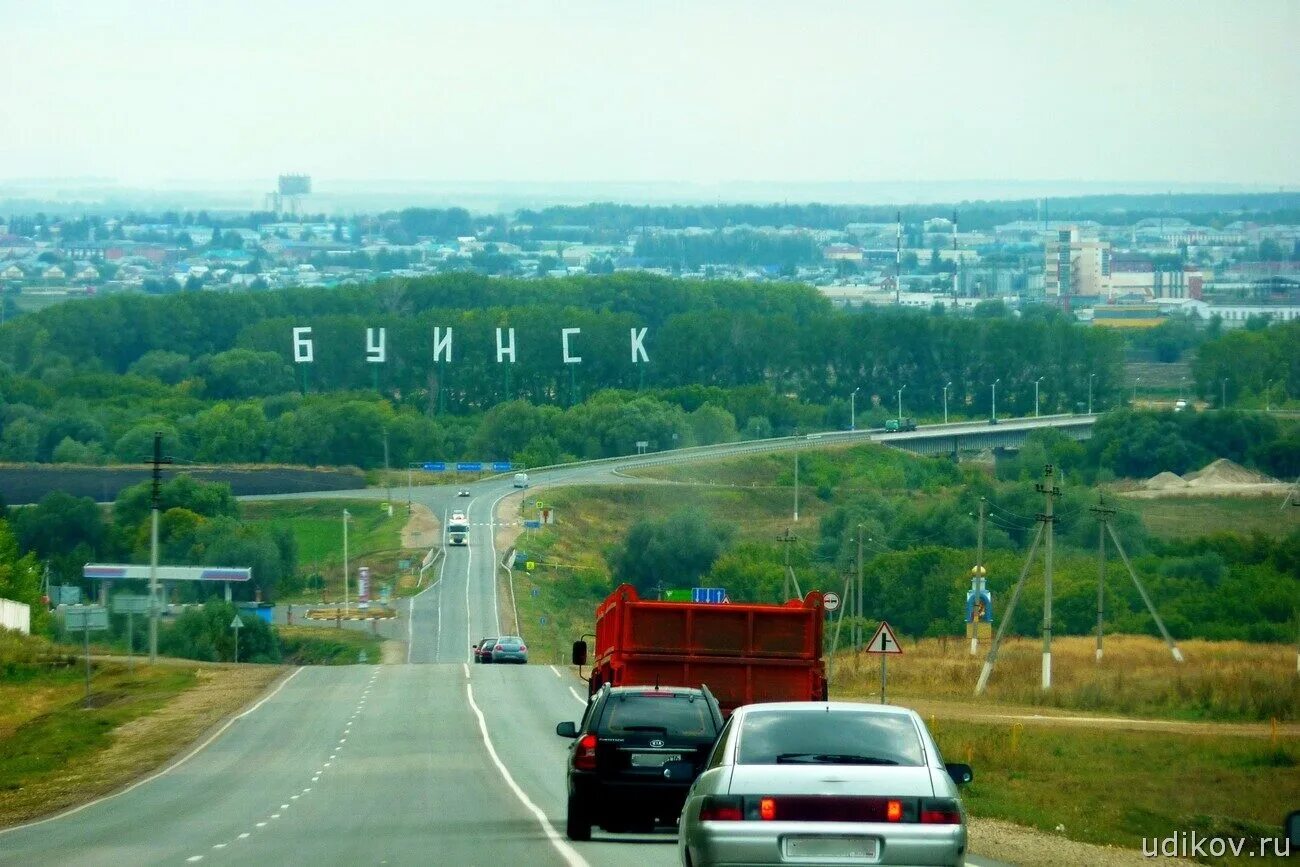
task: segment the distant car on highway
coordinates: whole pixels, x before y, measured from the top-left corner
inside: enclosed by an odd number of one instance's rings
[[[555,729],[558,736],[575,739],[569,754],[566,834],[574,841],[589,840],[594,825],[611,832],[642,832],[677,822],[690,782],[702,769],[723,722],[720,706],[706,688],[637,686],[613,687],[606,685],[593,695],[581,723],[560,722]]]
[[[514,662],[512,663],[526,664],[528,659],[527,654],[527,648],[522,638],[515,636],[503,636],[498,638],[491,651],[491,662],[496,663]]]
[[[888,432],[898,432],[915,431],[917,428],[917,424],[913,418],[890,418],[885,421],[884,429]]]
[[[467,497],[471,496],[471,492],[466,489],[462,489],[457,492],[456,497]]]
[[[734,711],[710,756],[707,769],[693,783],[682,813],[678,847],[682,863],[694,867],[716,864],[844,863],[962,865],[967,847],[967,817],[956,787],[973,779],[969,765],[945,763],[918,713],[904,708],[844,702],[749,704]]]
[[[474,663],[493,663],[492,655],[492,651],[498,639],[494,638],[484,638],[477,644],[471,646],[474,656]]]

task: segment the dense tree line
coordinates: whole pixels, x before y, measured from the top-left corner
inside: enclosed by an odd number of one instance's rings
[[[164,297],[118,296],[60,305],[0,326],[0,459],[13,461],[128,462],[144,456],[151,431],[161,428],[188,460],[378,464],[382,430],[388,430],[394,462],[466,456],[469,445],[512,458],[532,440],[476,434],[493,408],[516,400],[531,404],[546,431],[536,453],[595,457],[627,451],[640,439],[656,441],[659,447],[848,426],[850,392],[863,423],[895,412],[897,390],[905,387],[905,414],[941,416],[945,388],[952,415],[981,417],[991,410],[993,382],[1003,414],[1032,412],[1035,379],[1040,378],[1043,411],[1075,410],[1091,389],[1098,406],[1119,396],[1119,338],[1051,316],[965,318],[898,310],[838,311],[808,286],[662,280],[645,274],[519,282],[462,274],[336,290],[309,289],[230,295],[185,292]],[[311,325],[315,362],[293,364],[292,328]],[[387,363],[365,361],[367,328],[387,328]],[[496,361],[496,328],[516,328],[517,364]],[[434,328],[454,328],[452,362],[434,361]],[[582,364],[564,364],[559,333],[568,326],[582,329],[575,345]],[[642,327],[649,361],[633,364],[630,333]],[[692,416],[709,403],[711,421]]]
[[[20,596],[0,595],[30,603],[33,593],[39,596],[39,574],[34,586],[29,573],[37,563],[48,566],[54,583],[81,584],[82,567],[88,562],[149,562],[151,489],[147,481],[120,491],[108,518],[92,499],[54,491],[35,505],[8,509],[7,520],[0,521],[0,591],[6,590],[6,571]],[[243,522],[228,485],[201,483],[182,473],[161,485],[159,531],[160,561],[175,565],[235,565],[253,568],[253,581],[236,591],[248,598],[259,592],[263,599],[274,599],[279,592],[298,589],[296,542],[289,531]],[[193,597],[204,589],[186,585],[176,591]]]
[[[1229,331],[1201,346],[1192,367],[1198,395],[1218,405],[1226,394],[1229,405],[1263,405],[1270,401],[1275,405],[1300,394],[1300,320],[1271,324],[1265,319],[1255,327]]]

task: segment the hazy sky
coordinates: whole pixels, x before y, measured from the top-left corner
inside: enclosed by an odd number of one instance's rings
[[[297,169],[327,179],[602,181],[858,180],[1047,179],[1296,185],[1300,180],[1300,3],[1295,0],[1035,0],[1031,2],[899,0],[893,2],[572,0],[485,1],[87,0],[80,2],[0,0],[0,178],[97,175],[137,184],[173,179],[254,179]]]

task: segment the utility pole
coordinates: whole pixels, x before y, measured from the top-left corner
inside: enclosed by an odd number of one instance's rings
[[[902,426],[903,411],[902,398],[902,394],[908,385],[904,384],[898,391],[898,415],[900,430]]]
[[[796,523],[799,518],[799,454],[797,449],[794,454],[794,502],[793,519]]]
[[[943,388],[943,401],[944,425],[948,424],[949,419],[948,410],[948,390],[952,384],[950,380]]]
[[[1053,509],[1054,498],[1060,495],[1060,489],[1052,484],[1053,465],[1047,464],[1044,471],[1044,482],[1035,486],[1037,491],[1045,495],[1045,513],[1039,517],[1045,528],[1045,586],[1043,624],[1042,689],[1051,689],[1052,598],[1054,522]]]
[[[862,631],[862,619],[864,615],[863,570],[864,572],[863,555],[862,523],[857,526],[856,592],[854,632],[854,644],[855,650],[860,651],[862,647],[863,636]]]
[[[1091,415],[1093,411],[1093,390],[1092,383],[1097,374],[1090,374],[1088,380],[1088,414]]]
[[[783,543],[785,548],[784,557],[784,574],[783,593],[782,602],[786,601],[792,598],[792,581],[793,575],[790,563],[790,545],[797,539],[791,533],[789,528],[786,528],[782,536],[777,537],[777,540]]]
[[[1097,515],[1099,526],[1099,541],[1098,560],[1099,566],[1097,592],[1097,618],[1095,660],[1100,663],[1103,657],[1104,621],[1104,586],[1106,574],[1106,560],[1105,539],[1108,519],[1114,515],[1116,510],[1104,507],[1104,501],[1100,501],[1098,505],[1089,510]]]
[[[976,605],[980,600],[980,596],[984,588],[984,580],[985,572],[983,564],[984,546],[985,520],[987,500],[981,496],[978,506],[977,543],[977,560],[974,572],[975,576]],[[979,623],[978,619],[973,619],[970,653],[973,657],[977,653],[978,643]]]
[[[1170,635],[1154,606],[1146,589],[1134,570],[1113,526],[1107,522],[1103,524],[1114,544],[1131,578],[1138,590],[1140,595],[1156,623],[1161,634],[1170,650],[1174,661],[1182,663],[1184,659],[1180,650]]]
[[[157,577],[159,545],[159,520],[161,473],[161,465],[172,463],[172,459],[162,457],[162,431],[155,431],[154,438],[151,501],[151,546],[149,579],[150,615],[149,643],[151,664],[156,664],[159,614],[158,585]]]
[[[860,389],[858,386],[851,394],[851,420],[850,431],[856,431],[856,411],[855,407],[856,403],[856,395]]]

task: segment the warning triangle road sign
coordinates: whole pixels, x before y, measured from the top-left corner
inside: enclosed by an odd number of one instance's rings
[[[866,648],[867,653],[888,654],[901,654],[902,650],[897,641],[892,630],[887,622],[882,621]]]

